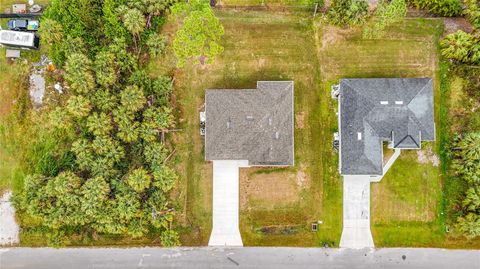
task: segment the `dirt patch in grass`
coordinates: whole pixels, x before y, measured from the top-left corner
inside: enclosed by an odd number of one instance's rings
[[[272,208],[276,206],[282,206],[297,201],[299,197],[299,192],[301,188],[298,181],[298,175],[289,172],[273,173],[255,173],[256,168],[251,169],[241,169],[240,174],[240,203],[242,208]],[[303,172],[302,184],[306,181],[306,177]]]
[[[446,18],[442,18],[442,22],[443,21],[445,26],[445,30],[444,35],[447,35],[456,31],[461,30],[465,32],[472,32],[474,28],[473,27],[468,21],[467,19],[462,17],[450,18],[444,17]]]
[[[295,125],[297,129],[304,129],[305,127],[305,115],[306,117],[305,111],[301,111],[301,112],[296,113],[295,118]]]
[[[301,165],[299,170],[297,171],[296,178],[296,182],[298,186],[298,187],[303,188],[309,185],[310,181],[310,179],[307,173],[306,172],[306,167],[303,165]]]
[[[323,29],[321,39],[321,45],[320,49],[323,50],[330,46],[334,45],[335,44],[346,40],[349,35],[355,30],[351,29],[345,29],[333,26],[328,25],[322,27]]]
[[[431,164],[435,167],[438,167],[440,163],[439,157],[433,152],[431,147],[427,147],[427,148],[419,150],[416,151],[417,155],[417,159],[420,164]]]

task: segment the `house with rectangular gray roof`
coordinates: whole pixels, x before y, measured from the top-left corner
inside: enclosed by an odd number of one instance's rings
[[[373,78],[371,79],[341,79],[340,84],[339,100],[340,160],[340,174],[345,175],[383,175],[383,142],[388,141],[390,147],[396,149],[421,149],[421,141],[430,141],[435,140],[435,129],[433,103],[433,92],[432,79],[428,78]]]
[[[237,90],[223,89],[212,89],[206,90],[205,99],[205,113],[200,116],[204,129],[200,132],[205,135],[205,160],[213,162],[212,230],[209,241],[209,246],[243,246],[239,228],[239,169],[254,166],[289,166],[294,164],[294,81],[258,81],[256,89],[241,89]]]
[[[248,160],[250,166],[288,166],[294,164],[294,148],[293,81],[258,81],[256,89],[245,89],[239,90],[221,89],[206,90],[205,101],[206,122],[205,127],[205,160]]]

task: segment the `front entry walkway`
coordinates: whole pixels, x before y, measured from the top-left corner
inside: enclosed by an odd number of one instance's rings
[[[209,246],[243,246],[239,230],[239,167],[248,167],[248,161],[224,160],[220,160],[218,161],[213,161],[213,221],[212,232],[209,241]]]
[[[365,248],[373,248],[374,244],[370,228],[370,176],[343,176],[343,229],[339,247],[356,249]]]

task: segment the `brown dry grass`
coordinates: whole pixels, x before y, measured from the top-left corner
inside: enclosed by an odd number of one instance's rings
[[[293,173],[286,172],[274,173],[254,173],[258,169],[253,168],[251,169],[241,169],[240,176],[240,198],[241,210],[249,210],[253,208],[260,209],[272,209],[279,206],[285,206],[298,200],[300,196],[299,192],[301,188],[297,182],[297,176]]]
[[[297,171],[287,170],[276,172],[265,171],[261,168],[240,169],[240,202],[242,210],[260,209],[264,209],[268,210],[277,207],[286,207],[301,200],[301,192],[309,188],[312,181],[306,171],[305,165],[301,165]]]

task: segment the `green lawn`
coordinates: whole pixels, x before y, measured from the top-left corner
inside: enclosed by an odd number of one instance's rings
[[[382,40],[363,40],[360,30],[344,30],[313,22],[306,16],[283,13],[218,11],[217,13],[225,27],[225,51],[212,66],[187,68],[176,75],[176,95],[181,109],[182,133],[176,134],[178,167],[183,179],[179,188],[179,211],[183,212],[184,219],[178,223],[182,231],[182,242],[187,245],[205,245],[208,240],[211,222],[211,165],[204,161],[202,140],[198,133],[198,113],[202,108],[205,88],[254,88],[257,80],[294,80],[296,125],[295,136],[295,167],[284,169],[246,169],[241,172],[241,197],[240,228],[245,245],[265,245],[318,246],[326,243],[332,246],[338,246],[341,231],[342,201],[341,179],[337,172],[337,155],[331,150],[331,137],[337,126],[335,114],[337,104],[329,98],[330,86],[342,77],[431,77],[435,79],[436,107],[440,107],[438,71],[437,41],[443,30],[441,20],[421,19],[407,19],[391,27]],[[428,160],[420,162],[416,151],[404,152],[381,183],[372,184],[372,229],[377,246],[449,246],[445,233],[445,225],[441,218],[442,180],[438,164]],[[438,157],[436,143],[425,143],[424,152],[430,158]],[[310,231],[310,222],[322,221],[317,234]],[[301,174],[307,183],[301,186],[295,184]],[[279,195],[282,191],[288,194]]]
[[[417,19],[407,19],[387,29],[387,34],[382,40],[365,40],[361,38],[361,30],[341,30],[334,28],[321,26],[319,44],[322,67],[322,76],[328,84],[344,77],[431,77],[435,80],[434,87],[437,142],[423,143],[421,151],[404,151],[380,183],[373,183],[371,187],[371,225],[376,247],[397,247],[401,246],[416,247],[476,247],[480,241],[468,241],[447,233],[447,228],[444,203],[444,181],[449,179],[441,172],[443,157],[440,152],[441,142],[448,128],[446,118],[448,93],[441,89],[441,83],[449,83],[440,80],[440,76],[447,76],[446,70],[440,70],[437,47],[438,41],[443,31],[443,24],[440,20],[415,18]]]
[[[181,173],[185,190],[183,194],[185,218],[183,224],[182,242],[188,245],[206,244],[210,233],[211,217],[211,164],[205,163],[203,155],[203,142],[198,132],[198,112],[202,107],[205,88],[255,88],[257,80],[295,80],[295,110],[297,117],[297,127],[295,131],[295,167],[284,169],[250,169],[241,173],[246,175],[241,184],[246,180],[268,180],[267,177],[283,180],[287,177],[294,180],[300,176],[307,181],[304,186],[295,189],[297,196],[287,203],[271,201],[280,197],[247,197],[249,192],[242,192],[241,221],[241,232],[245,245],[273,245],[318,246],[323,244],[338,245],[341,228],[341,182],[336,172],[336,155],[331,151],[330,140],[335,123],[332,105],[320,77],[320,67],[317,55],[313,30],[309,19],[282,14],[259,12],[233,12],[223,11],[217,13],[225,28],[224,52],[212,66],[187,68],[176,76],[176,93],[182,112],[181,117],[183,133],[176,134],[177,146],[178,167]],[[310,223],[321,219],[323,224],[317,234],[310,231]],[[269,192],[271,186],[266,186],[265,192]]]
[[[391,246],[447,246],[445,234],[445,226],[441,216],[442,186],[442,180],[439,163],[434,160],[439,158],[436,143],[424,143],[422,152],[412,151],[404,151],[381,182],[372,184],[371,207],[372,230],[375,243],[378,247]],[[441,106],[440,100],[439,81],[437,76],[438,70],[437,42],[443,30],[443,25],[440,20],[420,19],[407,19],[402,22],[392,26],[385,32],[389,33],[382,40],[365,40],[361,38],[361,32],[354,30],[340,30],[330,27],[323,27],[320,49],[323,63],[322,70],[323,76],[327,82],[335,81],[343,77],[432,77],[435,81],[435,103],[438,120],[438,110]],[[425,160],[420,160],[418,153],[423,154]],[[436,127],[440,126],[439,120]]]

